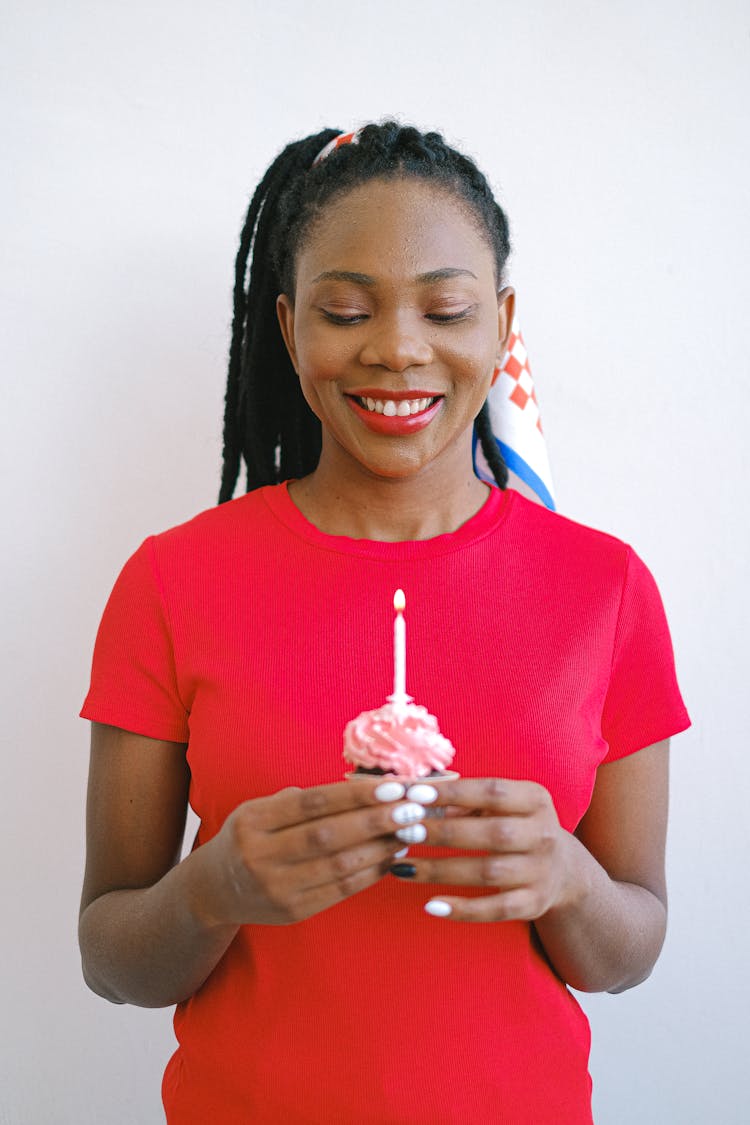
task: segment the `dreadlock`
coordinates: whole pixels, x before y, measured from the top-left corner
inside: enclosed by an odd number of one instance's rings
[[[486,461],[499,487],[505,489],[509,480],[508,470],[492,429],[488,404],[486,400],[474,422],[474,429]]]
[[[321,448],[321,424],[305,401],[278,325],[275,299],[283,291],[293,299],[298,249],[331,200],[370,180],[412,178],[439,184],[468,205],[468,210],[493,251],[498,289],[510,250],[508,222],[487,181],[472,160],[448,146],[439,133],[426,133],[390,121],[362,128],[356,144],[340,145],[315,166],[315,157],[342,131],[330,128],[287,146],[270,166],[252,198],[241,235],[235,267],[233,321],[225,405],[223,467],[219,503],[233,496],[243,459],[247,475],[247,491],[309,473],[317,466]],[[499,487],[507,487],[508,473],[492,432],[486,402],[475,422],[477,437]]]

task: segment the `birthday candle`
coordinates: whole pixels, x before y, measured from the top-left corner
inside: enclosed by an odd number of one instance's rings
[[[403,590],[399,589],[394,594],[393,604],[396,615],[394,622],[394,698],[400,702],[406,698],[405,678],[406,646],[406,630],[403,612],[405,605],[405,596]]]

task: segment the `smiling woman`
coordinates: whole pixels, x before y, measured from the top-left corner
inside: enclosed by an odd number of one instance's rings
[[[322,425],[322,453],[315,471],[289,490],[299,508],[321,530],[336,532],[344,487],[359,517],[356,531],[362,538],[426,538],[455,529],[483,505],[488,489],[474,474],[471,453],[474,421],[486,400],[495,364],[505,348],[512,319],[513,291],[506,287],[498,290],[495,255],[465,203],[451,192],[416,179],[374,179],[333,200],[308,233],[296,257],[293,292],[280,294],[277,305],[282,333],[305,398]],[[372,499],[386,483],[390,506],[396,482],[410,523],[402,527],[392,506],[384,525],[373,505],[363,506],[358,494],[363,488]]]
[[[666,915],[664,867],[668,739],[689,723],[677,686],[668,630],[653,577],[627,544],[529,503],[511,489],[489,427],[486,398],[513,319],[514,295],[504,276],[509,247],[507,222],[477,166],[434,134],[387,123],[340,136],[330,129],[287,147],[269,169],[251,203],[238,254],[225,421],[224,465],[219,506],[145,542],[122,569],[101,622],[84,716],[93,721],[85,876],[79,928],[85,978],[111,1001],[153,1006],[174,1004],[178,1047],[164,1074],[163,1097],[169,1125],[271,1123],[590,1125],[587,1021],[569,989],[623,991],[647,977],[662,947]],[[386,696],[390,678],[388,605],[398,587],[409,599],[410,685],[454,744],[461,778],[411,787],[375,777],[342,781],[341,736],[347,721]],[[188,797],[201,823],[192,854],[178,863]],[[476,432],[497,485],[479,480],[471,457]],[[232,500],[242,460],[248,493]]]

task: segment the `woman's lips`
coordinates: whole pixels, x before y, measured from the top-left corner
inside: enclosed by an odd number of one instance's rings
[[[411,434],[420,430],[427,426],[439,410],[443,401],[442,396],[436,396],[423,392],[397,392],[387,397],[366,392],[359,395],[346,394],[345,398],[353,411],[371,431],[382,434],[399,436]],[[377,409],[370,409],[361,402],[382,404],[389,413],[381,412]],[[404,410],[404,403],[409,403],[410,413],[397,413],[398,409]],[[425,400],[429,405],[420,409]],[[410,412],[416,405],[416,412]]]

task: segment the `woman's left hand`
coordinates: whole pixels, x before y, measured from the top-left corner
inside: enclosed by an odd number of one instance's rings
[[[548,790],[535,782],[489,778],[444,782],[437,786],[438,797],[433,806],[448,806],[445,816],[429,816],[422,822],[427,835],[422,842],[427,845],[485,853],[447,856],[409,856],[391,866],[391,872],[398,877],[417,882],[492,888],[496,892],[478,897],[439,896],[425,906],[429,913],[459,921],[481,921],[534,920],[564,902],[569,892],[571,836],[561,827]]]

